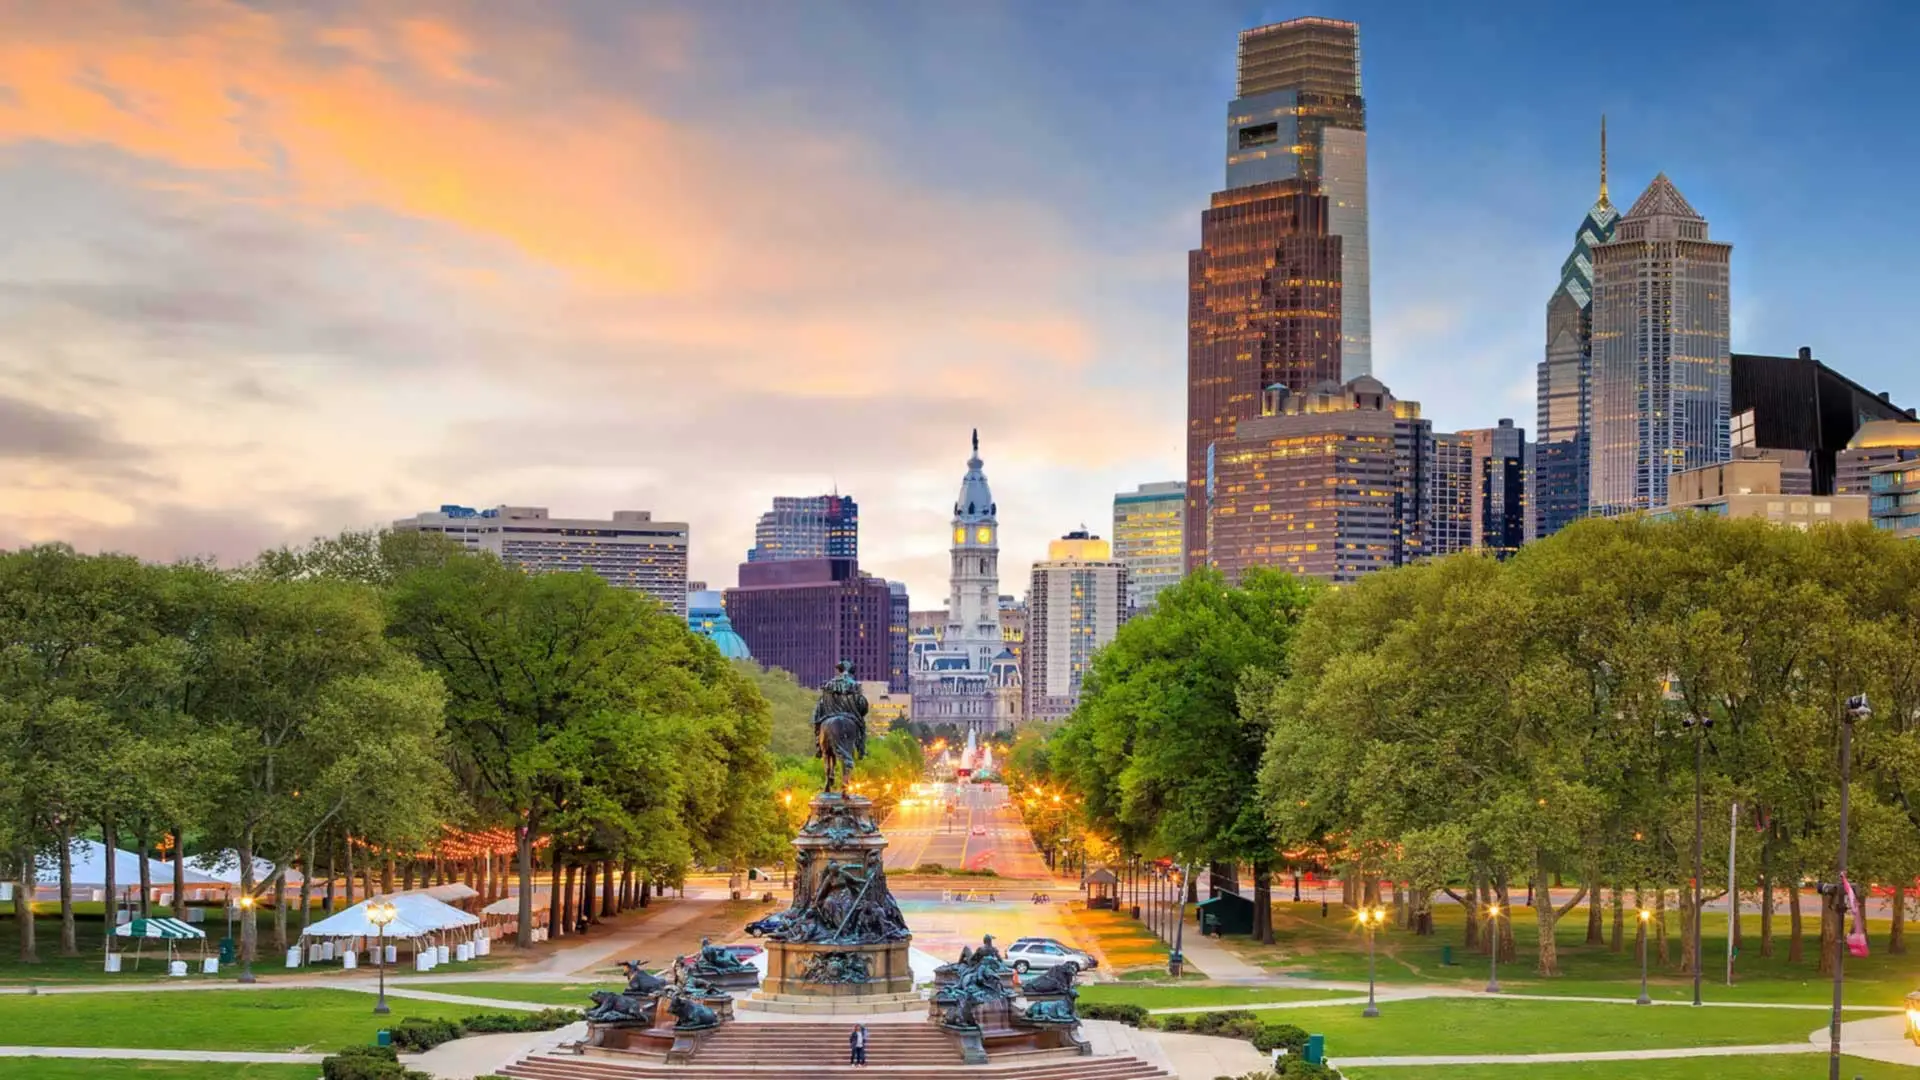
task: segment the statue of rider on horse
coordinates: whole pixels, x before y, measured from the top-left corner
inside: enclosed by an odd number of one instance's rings
[[[865,755],[867,728],[865,719],[869,706],[853,674],[851,661],[842,660],[837,664],[835,676],[823,686],[812,719],[816,742],[816,755],[825,762],[825,782],[823,792],[834,792],[837,777],[841,794],[845,794],[856,761]]]

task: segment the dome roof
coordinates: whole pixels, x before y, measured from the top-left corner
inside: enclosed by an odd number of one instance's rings
[[[982,470],[983,463],[978,452],[978,434],[976,429],[973,434],[973,452],[967,463],[968,470],[964,477],[954,511],[955,521],[963,523],[994,522],[997,511],[987,481]]]
[[[723,616],[720,623],[709,636],[725,658],[732,659],[752,659],[751,652],[743,638],[734,632]]]
[[[732,627],[724,609],[722,594],[711,590],[689,592],[687,604],[689,628],[696,633],[710,638],[727,659],[751,659],[751,653],[747,643]]]

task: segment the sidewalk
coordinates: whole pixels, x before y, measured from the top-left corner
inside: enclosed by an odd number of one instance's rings
[[[547,974],[571,974],[600,966],[617,958],[630,958],[636,945],[692,922],[712,910],[705,903],[690,898],[673,901],[667,909],[606,936],[596,935],[579,944],[559,949],[546,959],[521,970],[525,972]],[[661,957],[647,957],[656,963],[664,963]]]
[[[1712,1057],[1805,1054],[1824,1050],[1809,1044],[1771,1044],[1764,1045],[1730,1046],[1508,1055],[1452,1055],[1355,1057],[1329,1058],[1329,1063],[1341,1068],[1374,1067],[1537,1064],[1612,1061],[1626,1061]]]

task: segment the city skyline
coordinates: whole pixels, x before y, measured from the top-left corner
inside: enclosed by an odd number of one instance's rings
[[[1185,253],[1219,173],[1220,103],[1232,99],[1238,32],[1299,15],[1356,20],[1365,46],[1374,371],[1447,431],[1532,416],[1543,290],[1566,256],[1567,228],[1592,199],[1592,119],[1608,113],[1614,191],[1638,192],[1663,171],[1733,244],[1732,350],[1780,355],[1810,342],[1841,371],[1909,406],[1920,397],[1900,331],[1915,272],[1904,264],[1898,186],[1920,152],[1885,107],[1911,85],[1892,49],[1916,17],[1895,4],[1838,4],[1840,17],[1806,22],[1787,4],[1617,8],[1620,24],[1660,11],[1664,32],[1623,51],[1564,48],[1592,32],[1580,15],[1491,3],[1473,20],[1411,4],[1060,6],[1020,19],[1012,9],[889,11],[809,4],[805,19],[742,5],[552,5],[537,25],[509,8],[423,9],[407,22],[349,3],[315,13],[186,3],[161,20],[136,8],[8,6],[0,73],[0,219],[16,242],[0,258],[0,312],[15,329],[0,349],[0,547],[53,538],[160,558],[212,553],[231,563],[275,544],[386,522],[451,497],[590,517],[624,505],[690,524],[692,577],[724,583],[773,495],[839,487],[863,502],[862,565],[929,600],[943,594],[952,446],[978,425],[1004,511],[1004,577],[1018,576],[1066,526],[1105,518],[1111,494],[1180,469]],[[754,116],[787,131],[781,190],[809,211],[796,217],[740,167],[737,147],[708,133]],[[1127,139],[1072,141],[1091,109],[1118,104],[1133,113]]]

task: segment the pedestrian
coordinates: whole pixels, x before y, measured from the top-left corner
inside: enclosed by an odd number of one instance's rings
[[[854,1026],[849,1038],[850,1048],[850,1065],[862,1067],[866,1066],[866,1054],[868,1034],[866,1027],[862,1024]]]

